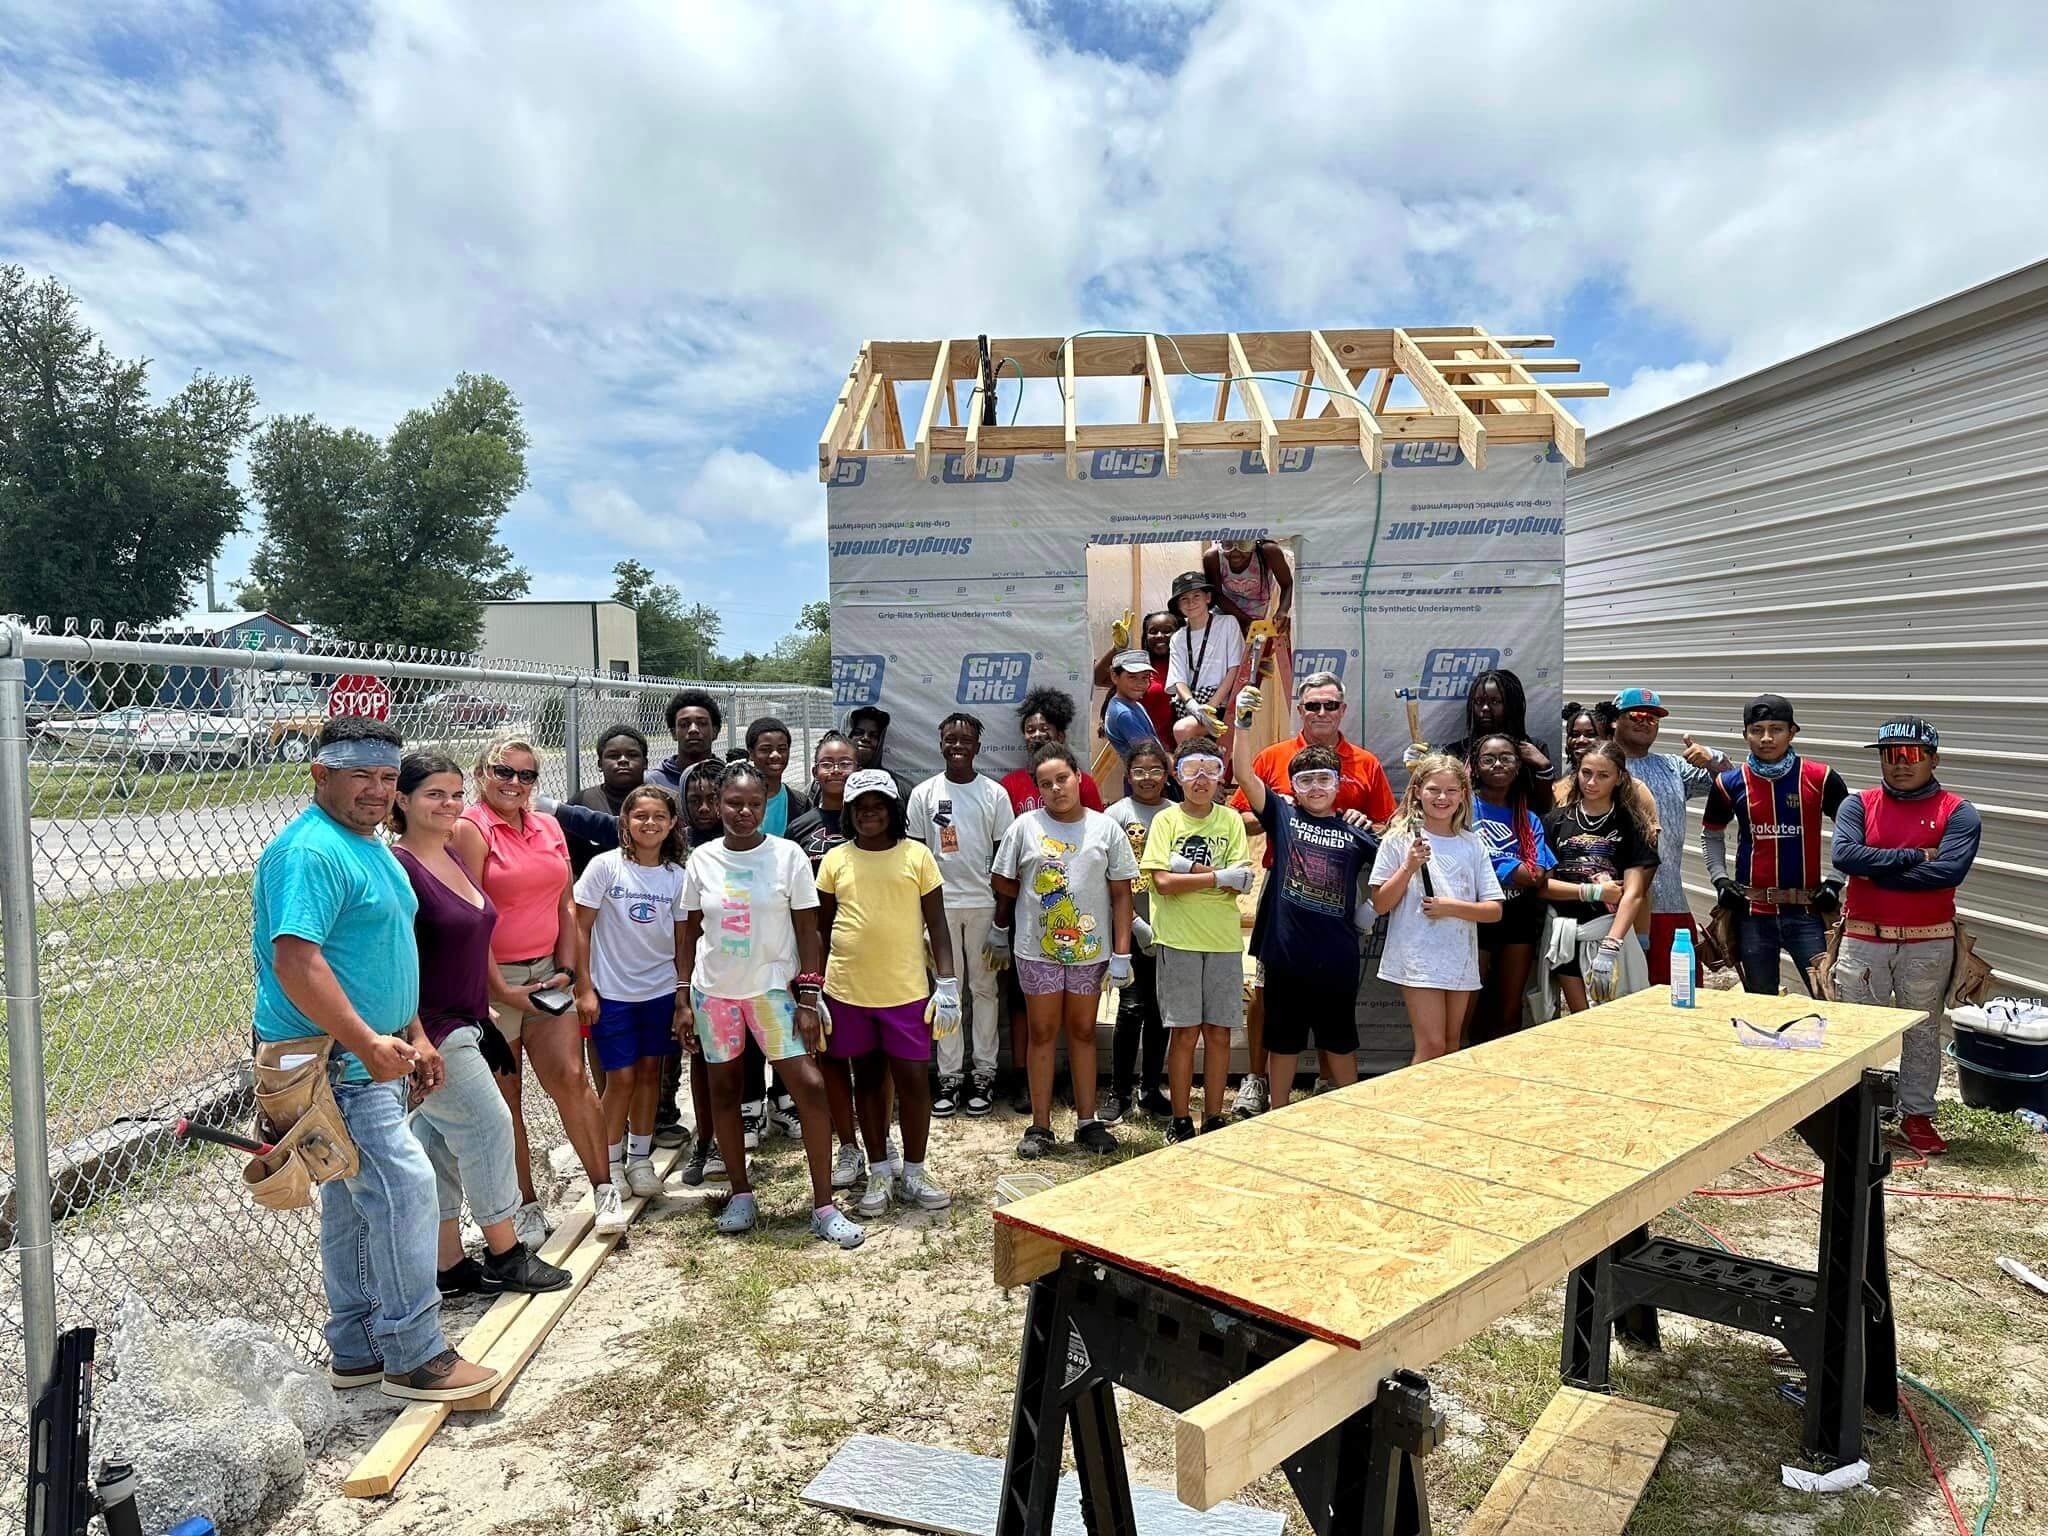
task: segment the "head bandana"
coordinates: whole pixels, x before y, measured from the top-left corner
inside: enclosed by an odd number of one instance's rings
[[[401,759],[401,748],[396,744],[372,738],[356,738],[332,742],[320,747],[312,759],[313,763],[335,769],[398,769]]]

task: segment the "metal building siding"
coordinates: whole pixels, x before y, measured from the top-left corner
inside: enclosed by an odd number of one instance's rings
[[[1799,710],[1801,751],[1837,766],[1854,789],[1875,782],[1874,755],[1860,746],[1888,713],[1924,713],[1943,731],[1942,781],[1975,803],[1984,820],[1984,847],[1959,903],[2004,986],[2048,993],[2048,520],[2048,262],[1597,436],[1568,490],[1566,672],[1568,696],[1590,700],[1636,682],[1659,689],[1672,712],[1665,740],[1685,732],[1740,757],[1740,706],[1760,690],[1786,694]],[[1694,802],[1686,875],[1700,909],[1711,895],[1697,850],[1698,802]]]

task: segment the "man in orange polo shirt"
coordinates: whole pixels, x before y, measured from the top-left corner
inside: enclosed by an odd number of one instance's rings
[[[1297,736],[1262,750],[1253,761],[1254,775],[1274,793],[1291,794],[1288,763],[1303,747],[1315,745],[1330,748],[1339,758],[1340,778],[1335,810],[1341,814],[1355,813],[1378,827],[1391,820],[1398,806],[1381,764],[1373,753],[1347,741],[1341,732],[1346,700],[1341,680],[1331,672],[1315,672],[1299,679],[1294,692],[1302,728]],[[1263,1076],[1248,1069],[1232,1107],[1240,1119],[1263,1111],[1269,1100],[1269,1086]],[[1245,1019],[1249,1063],[1263,1062],[1263,977],[1257,979]],[[1248,834],[1263,831],[1241,788],[1230,803],[1246,817]],[[1270,849],[1263,862],[1270,867]]]

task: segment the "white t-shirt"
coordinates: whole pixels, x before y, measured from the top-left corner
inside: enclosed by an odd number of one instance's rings
[[[1169,647],[1168,690],[1186,684],[1199,702],[1210,702],[1223,683],[1230,678],[1244,657],[1244,640],[1236,619],[1216,612],[1202,632],[1183,627],[1174,634]]]
[[[905,814],[908,835],[927,845],[941,872],[943,902],[949,911],[992,908],[996,904],[990,875],[995,850],[1016,817],[1007,794],[996,780],[978,775],[966,783],[956,783],[941,773],[919,784],[910,794]]]
[[[679,915],[678,898],[684,886],[684,868],[667,864],[651,868],[628,861],[622,850],[612,849],[597,855],[574,884],[575,905],[597,911],[591,937],[591,982],[601,998],[615,1002],[641,1002],[675,994],[677,987],[675,956],[675,925]]]
[[[1114,944],[1109,880],[1136,880],[1139,868],[1124,829],[1102,813],[1083,808],[1079,821],[1061,822],[1040,807],[1017,817],[996,853],[995,871],[1021,884],[1015,907],[1013,952],[1018,958],[1081,965],[1109,961]]]
[[[1422,914],[1423,874],[1418,870],[1410,879],[1400,901],[1391,911],[1378,973],[1382,981],[1460,991],[1479,991],[1477,924],[1462,918],[1431,918]],[[1436,896],[1468,901],[1501,900],[1503,893],[1480,838],[1469,829],[1452,837],[1430,835],[1431,857],[1426,867]],[[1383,883],[1399,869],[1414,839],[1411,831],[1390,831],[1382,842],[1368,882],[1375,887]]]
[[[768,835],[754,848],[735,852],[722,837],[691,850],[678,913],[700,912],[704,917],[692,971],[692,989],[722,999],[746,999],[789,987],[799,962],[792,911],[818,908],[819,898],[809,860],[795,842]]]

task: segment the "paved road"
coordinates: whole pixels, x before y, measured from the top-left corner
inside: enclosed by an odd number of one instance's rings
[[[146,815],[89,819],[39,818],[32,823],[35,845],[35,875],[38,897],[45,901],[71,899],[145,884],[237,874],[252,869],[266,842],[307,803],[304,795],[286,795],[225,805]]]

